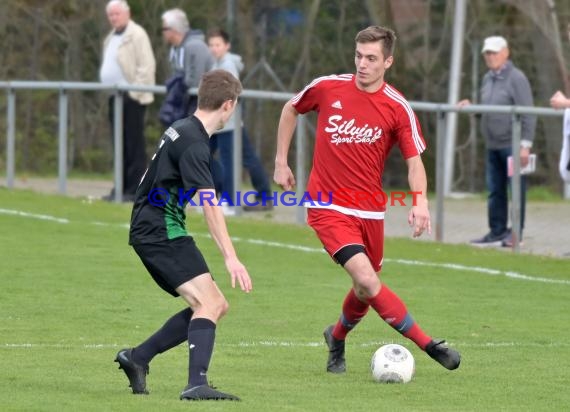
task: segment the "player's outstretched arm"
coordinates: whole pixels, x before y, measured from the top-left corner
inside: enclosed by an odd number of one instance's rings
[[[420,154],[406,160],[408,168],[408,179],[411,190],[413,194],[412,201],[412,207],[408,216],[408,223],[413,229],[413,237],[419,237],[423,232],[427,230],[428,234],[431,234],[431,224],[430,213],[428,208],[427,189],[427,179],[425,169]]]
[[[226,267],[231,277],[231,282],[232,288],[236,287],[236,279],[241,289],[248,294],[252,289],[252,282],[246,268],[239,260],[228,232],[221,206],[217,206],[214,200],[213,204],[207,201],[204,201],[203,207],[205,219],[210,233],[221,253],[224,258]],[[201,198],[210,199],[216,199],[214,189],[201,189],[197,191]],[[200,194],[208,192],[207,196]]]
[[[283,107],[278,127],[277,138],[277,151],[275,161],[274,181],[286,190],[292,189],[295,185],[295,179],[293,174],[288,165],[288,154],[296,124],[298,113],[292,105],[291,101],[288,101]]]

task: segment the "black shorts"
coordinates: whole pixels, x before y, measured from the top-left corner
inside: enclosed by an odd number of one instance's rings
[[[160,243],[138,244],[134,244],[133,247],[150,274],[155,281],[161,288],[175,297],[180,295],[174,290],[184,283],[202,274],[210,272],[206,262],[202,254],[195,244],[194,239],[190,236],[180,237]]]

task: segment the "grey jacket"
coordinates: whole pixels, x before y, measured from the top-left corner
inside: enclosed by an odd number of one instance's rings
[[[488,71],[483,78],[481,89],[481,105],[501,105],[534,106],[533,98],[529,82],[524,73],[520,70],[509,60],[499,72]],[[481,116],[481,131],[486,140],[487,149],[497,149],[510,148],[512,137],[511,114],[504,114],[486,113]],[[521,140],[533,141],[536,127],[536,116],[528,115],[521,115]]]
[[[215,61],[212,69],[218,69],[225,70],[229,72],[235,77],[239,80],[239,74],[244,68],[241,56],[228,52],[220,59]],[[234,130],[238,124],[241,124],[241,121],[235,117],[235,112],[230,118],[223,128],[218,131],[218,133],[226,132]]]
[[[231,73],[235,77],[239,79],[239,74],[244,68],[244,64],[243,64],[241,56],[236,54],[230,53],[228,52],[220,59],[214,62],[212,69],[220,69],[225,70]]]
[[[186,34],[180,46],[171,48],[169,58],[173,74],[177,72],[184,71],[184,82],[188,88],[198,87],[200,81],[203,74],[211,69],[214,62],[209,50],[204,40],[204,36],[202,32],[198,30],[192,30]]]

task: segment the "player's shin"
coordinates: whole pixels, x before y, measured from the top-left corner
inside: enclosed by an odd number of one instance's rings
[[[201,318],[195,318],[190,323],[188,330],[189,356],[189,377],[188,384],[192,387],[207,384],[207,373],[214,346],[216,324],[209,319]]]
[[[348,294],[347,294],[343,303],[342,313],[332,332],[333,337],[338,340],[345,340],[346,336],[361,320],[365,316],[369,309],[369,304],[359,300],[353,288],[351,288]]]
[[[370,305],[379,315],[386,322],[400,333],[415,343],[423,350],[431,340],[431,337],[424,333],[416,323],[408,312],[406,307],[402,300],[384,284],[383,284],[379,293],[368,300]]]

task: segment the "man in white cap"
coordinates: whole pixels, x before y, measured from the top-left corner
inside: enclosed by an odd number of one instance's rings
[[[508,189],[509,179],[507,171],[507,158],[512,155],[512,127],[510,114],[484,113],[481,117],[481,131],[486,141],[486,181],[488,192],[488,222],[490,231],[485,236],[471,241],[472,244],[483,246],[496,246],[513,247],[512,230],[508,228]],[[532,93],[528,79],[522,71],[515,66],[509,58],[509,51],[508,44],[505,38],[501,36],[493,36],[485,38],[482,50],[485,62],[489,70],[483,77],[480,93],[480,103],[484,105],[505,105],[530,106],[534,105]],[[536,125],[536,117],[531,115],[521,115],[521,144],[520,148],[521,168],[527,165],[534,137]],[[521,207],[520,212],[521,242],[525,218],[526,188],[526,178],[521,175]],[[469,104],[469,100],[462,100],[459,105]]]

